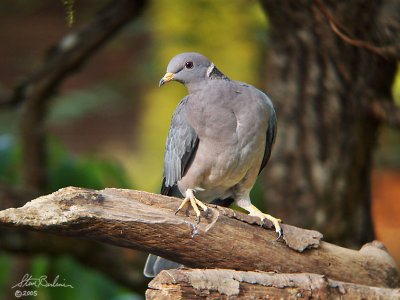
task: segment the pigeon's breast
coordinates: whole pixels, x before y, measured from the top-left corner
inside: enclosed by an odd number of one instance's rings
[[[263,107],[253,98],[238,88],[225,91],[223,95],[217,91],[207,98],[200,95],[190,100],[198,100],[195,102],[191,102],[187,108],[187,118],[199,137],[199,145],[192,162],[186,173],[179,184],[181,191],[191,187],[199,192],[199,199],[207,201],[220,197],[230,197],[233,188],[240,188],[241,183],[245,189],[251,189],[257,177],[264,151],[267,120]]]

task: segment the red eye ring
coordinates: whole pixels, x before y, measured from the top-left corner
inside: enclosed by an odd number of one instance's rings
[[[185,68],[190,69],[192,69],[194,65],[192,61],[187,61],[185,64]]]

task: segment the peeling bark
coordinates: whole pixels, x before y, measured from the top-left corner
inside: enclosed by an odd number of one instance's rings
[[[8,209],[0,212],[0,225],[89,238],[119,246],[147,251],[181,263],[189,267],[206,268],[225,268],[249,271],[255,270],[285,273],[297,273],[304,272],[325,275],[331,279],[374,286],[395,287],[399,281],[399,275],[393,260],[381,245],[377,242],[365,245],[359,252],[318,241],[323,237],[320,233],[283,224],[283,228],[285,237],[284,241],[277,241],[275,232],[261,227],[258,219],[232,210],[211,205],[208,218],[202,218],[200,224],[196,224],[193,212],[188,216],[181,214],[175,215],[174,212],[180,203],[179,199],[132,190],[108,189],[97,191],[71,187],[62,189],[52,194],[38,198],[19,208]],[[272,223],[265,226],[272,227]]]
[[[260,272],[248,272],[218,269],[211,270],[191,269],[180,269],[163,271],[153,280],[149,284],[149,288],[146,292],[146,299],[151,300],[162,299],[166,300],[171,299],[272,299],[365,299],[400,299],[400,289],[395,289],[372,287],[342,282],[329,279],[321,275],[304,273],[294,274],[280,274]]]

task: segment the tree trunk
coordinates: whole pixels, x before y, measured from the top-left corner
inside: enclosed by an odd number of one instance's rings
[[[278,135],[266,175],[266,195],[268,208],[271,213],[294,225],[321,231],[328,241],[354,247],[374,239],[370,211],[370,174],[373,151],[380,122],[372,113],[372,103],[377,100],[383,102],[391,101],[391,88],[397,64],[394,57],[383,57],[375,45],[392,40],[393,36],[383,34],[388,18],[394,20],[396,14],[387,7],[394,1],[315,1],[297,0],[283,1],[263,0],[262,3],[270,21],[271,31],[265,70],[266,88],[274,102],[278,117]],[[395,22],[393,28],[398,29],[399,25]]]

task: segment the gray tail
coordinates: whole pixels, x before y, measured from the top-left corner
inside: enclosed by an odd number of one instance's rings
[[[183,265],[163,258],[152,254],[150,254],[147,259],[146,262],[144,269],[144,276],[145,276],[149,278],[153,278],[154,277],[163,270],[174,269],[178,268],[183,267]]]
[[[183,265],[163,258],[152,254],[149,254],[146,261],[143,273],[145,277],[152,278],[154,277],[163,270],[174,269],[178,268],[183,266]],[[162,183],[161,194],[175,197],[179,198],[183,197],[179,190],[177,185],[173,185],[172,187],[165,187],[165,177]]]
[[[163,258],[152,254],[149,254],[148,258],[147,258],[143,273],[147,277],[152,278],[154,277],[163,270],[174,269],[178,268],[183,267],[183,265]],[[178,188],[177,185],[170,187],[165,187],[165,178],[163,181],[161,192],[164,195],[172,196],[177,197],[183,197]],[[231,205],[234,199],[230,198],[227,198],[225,199],[216,199],[209,203],[227,207]]]

